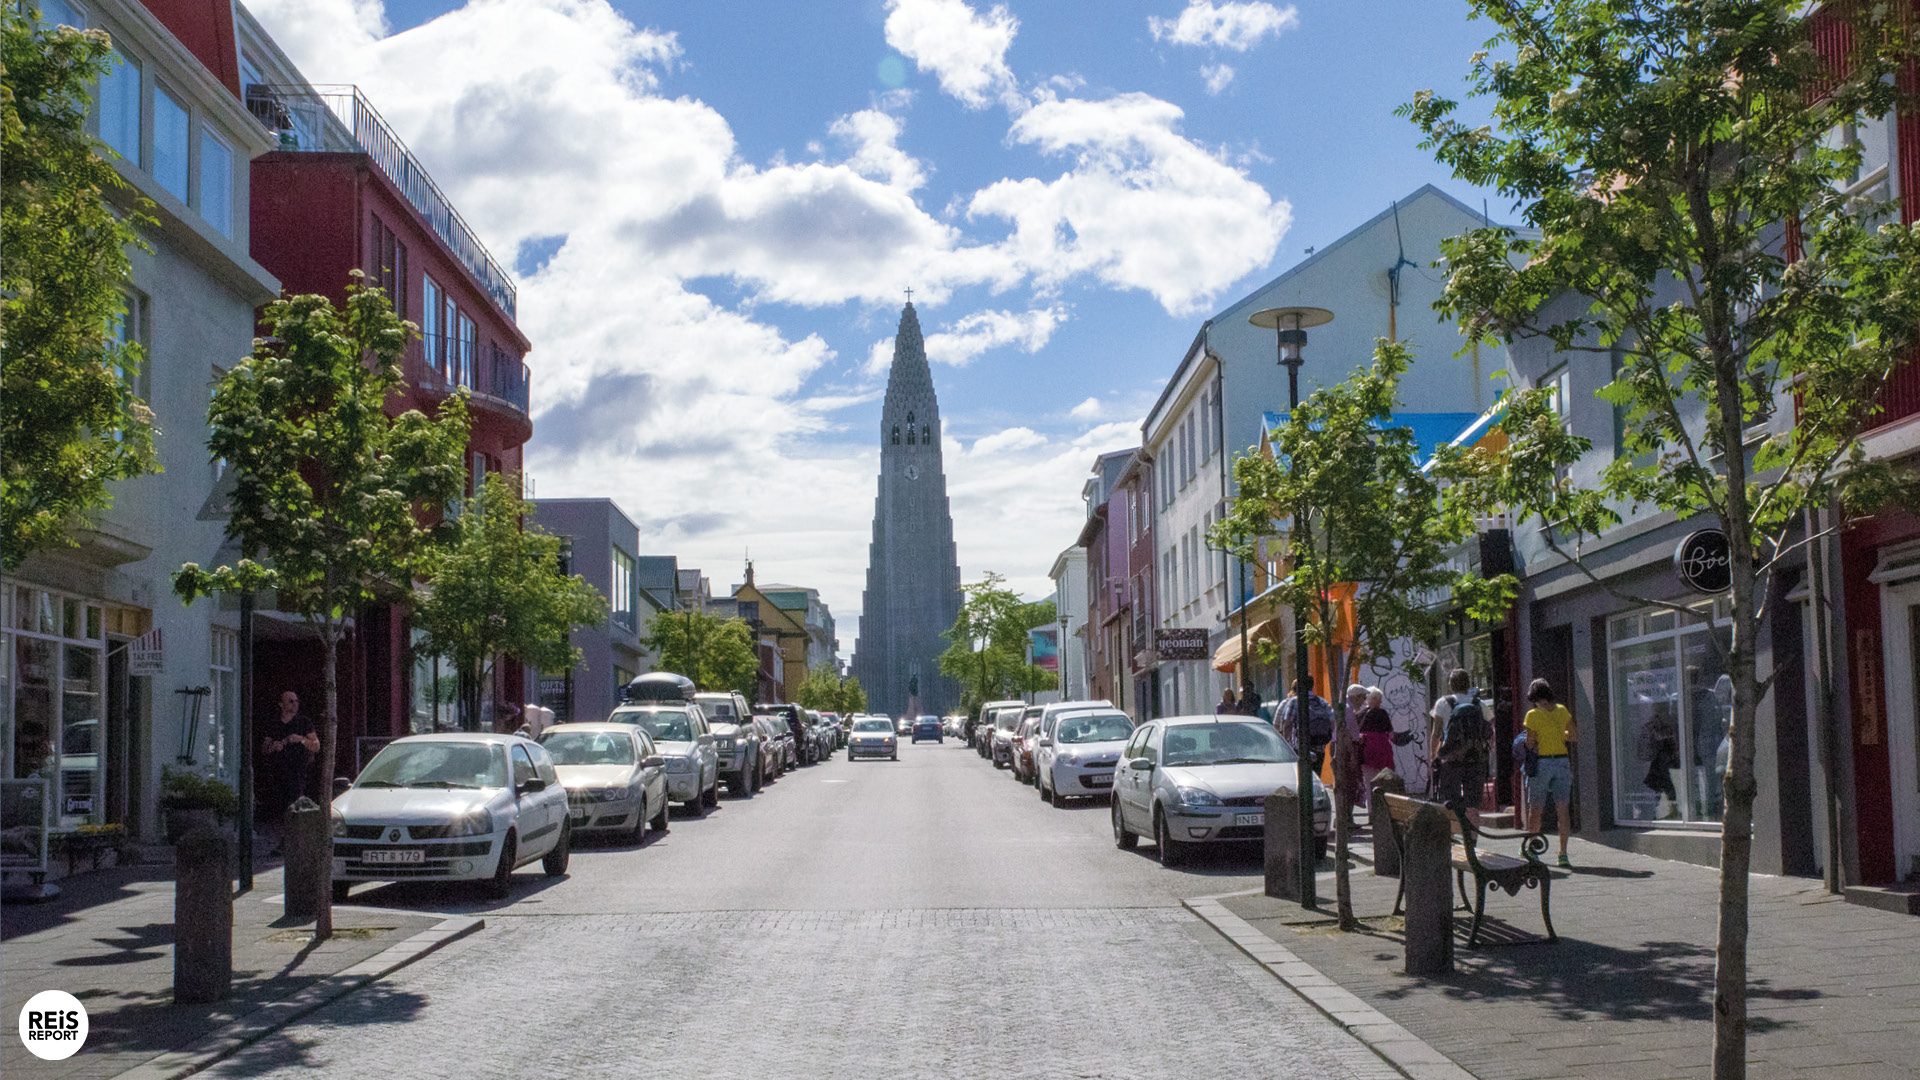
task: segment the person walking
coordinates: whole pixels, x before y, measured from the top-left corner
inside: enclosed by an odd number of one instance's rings
[[[269,819],[278,827],[288,807],[302,796],[309,793],[312,765],[321,747],[314,723],[300,712],[298,694],[288,689],[280,696],[278,713],[261,725],[262,740],[260,757],[261,771],[266,778],[269,803]],[[282,855],[282,842],[277,835],[271,855]]]
[[[1345,725],[1352,756],[1351,766],[1344,781],[1348,793],[1349,825],[1352,821],[1351,813],[1353,807],[1366,805],[1365,783],[1363,777],[1360,759],[1361,743],[1361,725],[1367,709],[1367,686],[1354,684],[1347,688],[1344,708],[1341,719]]]
[[[1393,768],[1395,730],[1391,716],[1384,706],[1384,692],[1380,686],[1367,688],[1365,708],[1359,723],[1359,745],[1363,796],[1370,791],[1372,781],[1380,772]]]
[[[1223,688],[1220,701],[1216,703],[1214,711],[1216,715],[1231,714],[1237,714],[1240,710],[1231,686]]]
[[[1551,685],[1544,679],[1534,679],[1527,695],[1531,706],[1523,720],[1524,736],[1535,759],[1531,774],[1527,780],[1527,831],[1541,833],[1545,805],[1550,798],[1555,803],[1559,840],[1558,867],[1570,868],[1568,849],[1570,830],[1569,800],[1571,787],[1570,748],[1578,740],[1571,711],[1556,701]]]
[[[1262,697],[1249,682],[1243,688],[1236,711],[1240,714],[1253,717],[1262,717]]]
[[[1324,757],[1325,749],[1333,734],[1333,711],[1327,700],[1313,693],[1314,681],[1311,675],[1301,675],[1295,682],[1293,692],[1280,703],[1276,719],[1276,728],[1308,765],[1310,771],[1318,774]],[[1298,723],[1296,715],[1302,694],[1308,699],[1307,714],[1304,725]]]
[[[1486,774],[1494,707],[1474,690],[1470,673],[1465,668],[1455,668],[1449,676],[1449,691],[1438,698],[1430,711],[1429,746],[1431,795],[1439,801],[1470,806],[1477,805]]]

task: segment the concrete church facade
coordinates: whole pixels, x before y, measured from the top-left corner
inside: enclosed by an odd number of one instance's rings
[[[938,673],[937,658],[948,645],[943,635],[957,616],[962,595],[942,458],[938,406],[916,311],[909,300],[900,318],[882,414],[881,464],[859,634],[851,669],[867,692],[871,709],[890,714],[947,712],[960,704],[957,684]]]

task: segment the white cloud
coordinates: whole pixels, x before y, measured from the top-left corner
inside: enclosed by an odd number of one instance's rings
[[[1005,59],[1020,24],[1003,5],[996,5],[982,15],[962,0],[888,0],[884,32],[887,44],[936,77],[944,91],[971,108],[983,108],[995,99],[1014,105],[1018,100],[1016,81]]]
[[[1248,51],[1264,39],[1297,26],[1299,20],[1298,9],[1290,4],[1283,8],[1261,0],[1250,2],[1191,0],[1175,20],[1151,15],[1147,21],[1153,38],[1183,45],[1222,48],[1238,52]]]
[[[1233,67],[1224,63],[1202,65],[1200,72],[1209,94],[1217,95],[1233,81],[1236,73]]]
[[[1090,396],[1069,410],[1069,416],[1076,419],[1089,420],[1097,419],[1103,411],[1103,407],[1098,397]]]
[[[987,351],[1006,345],[1015,345],[1031,355],[1046,345],[1055,330],[1068,317],[1065,309],[1057,305],[1022,312],[986,310],[971,313],[947,325],[939,331],[925,335],[924,344],[929,361],[954,366],[965,366]],[[866,370],[870,374],[883,373],[891,363],[894,340],[889,336],[874,343],[869,353]]]
[[[1017,426],[977,439],[967,453],[976,456],[983,456],[1047,445],[1047,438],[1029,427]]]
[[[1049,154],[1071,156],[1075,166],[1055,180],[1003,179],[976,193],[968,205],[969,216],[1004,218],[1014,226],[1005,246],[1012,260],[1044,288],[1087,272],[1112,285],[1143,289],[1174,315],[1193,313],[1242,276],[1269,263],[1291,220],[1290,204],[1273,198],[1241,169],[1178,133],[1180,107],[1143,93],[1127,93],[1099,101],[1071,99],[1041,101],[1014,121],[1009,138]]]
[[[880,181],[899,190],[912,191],[925,182],[925,170],[921,163],[898,147],[903,124],[895,116],[879,109],[866,109],[841,117],[830,126],[830,133],[850,144],[854,149],[846,164],[860,175]]]

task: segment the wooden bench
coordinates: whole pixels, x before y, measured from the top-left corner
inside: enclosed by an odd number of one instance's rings
[[[1473,921],[1467,945],[1476,945],[1482,923],[1489,884],[1515,897],[1522,888],[1538,888],[1543,922],[1549,942],[1558,941],[1550,916],[1550,874],[1539,858],[1548,848],[1547,838],[1541,833],[1493,831],[1477,828],[1465,813],[1456,808],[1392,793],[1385,793],[1391,841],[1399,852],[1403,874],[1392,914],[1400,915],[1405,894],[1404,871],[1408,854],[1404,846],[1408,827],[1420,810],[1431,806],[1446,814],[1452,831],[1451,865],[1455,873],[1463,908],[1473,912]],[[1521,840],[1522,858],[1479,850],[1481,839]],[[1464,878],[1471,873],[1476,884],[1476,898],[1468,904]]]

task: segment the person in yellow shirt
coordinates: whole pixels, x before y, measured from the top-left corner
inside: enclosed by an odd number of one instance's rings
[[[1541,831],[1545,805],[1550,797],[1556,804],[1559,839],[1558,866],[1571,868],[1567,851],[1570,832],[1569,804],[1571,784],[1571,770],[1568,756],[1570,745],[1576,741],[1575,725],[1570,711],[1556,700],[1550,684],[1545,679],[1534,679],[1527,694],[1531,706],[1523,721],[1527,746],[1536,759],[1527,780],[1527,830],[1536,833]]]

